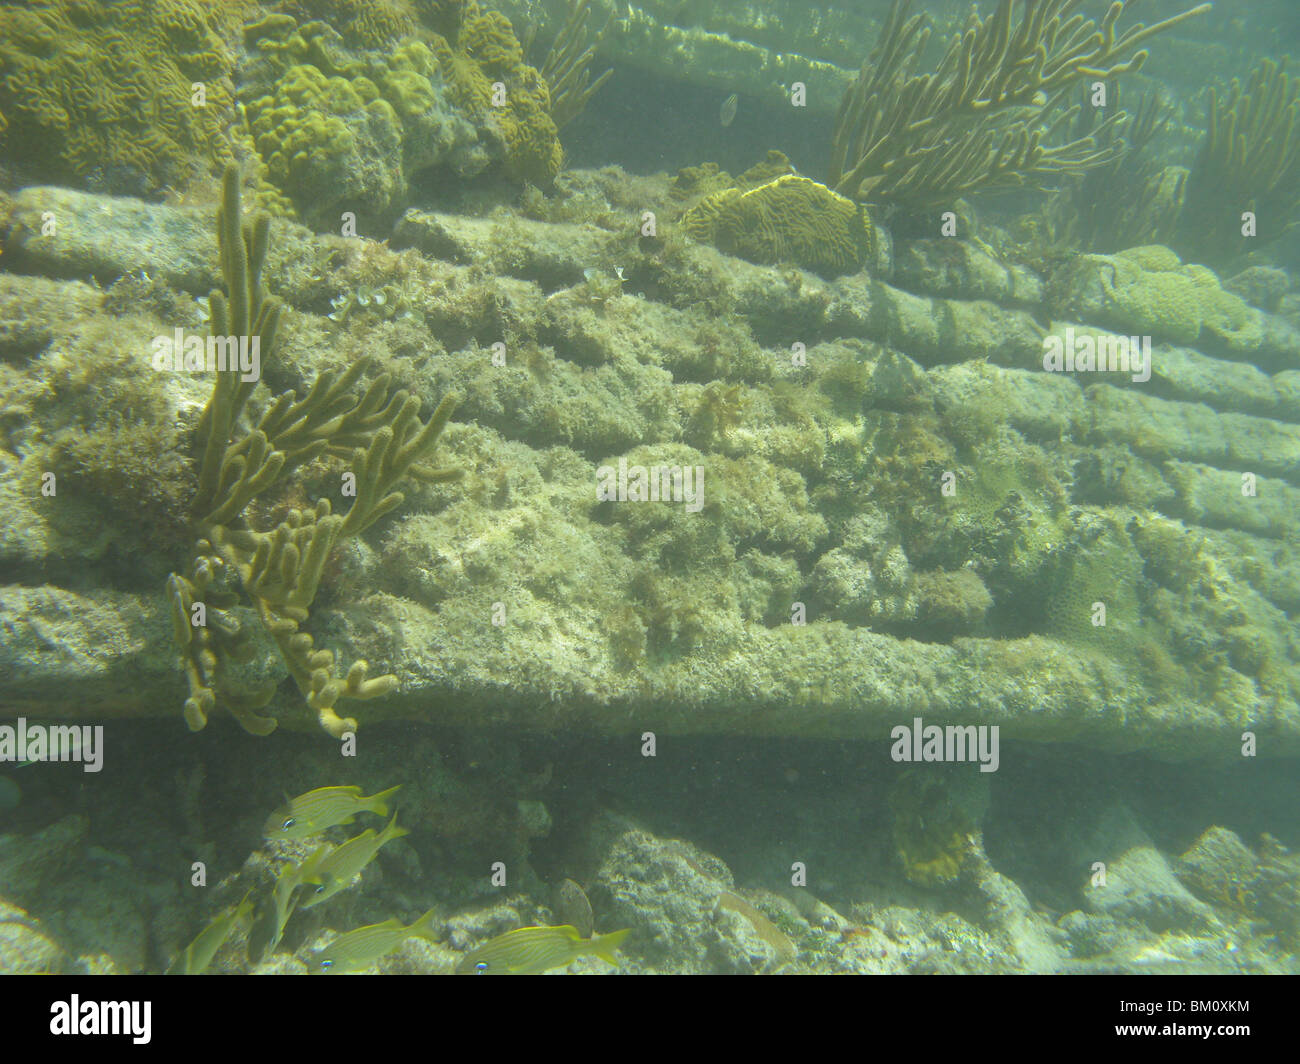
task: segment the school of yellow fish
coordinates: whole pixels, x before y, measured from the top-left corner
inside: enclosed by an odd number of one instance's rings
[[[408,834],[394,816],[380,832],[371,827],[337,846],[324,841],[301,861],[283,866],[269,894],[255,907],[247,893],[240,902],[221,911],[172,962],[167,974],[202,974],[234,933],[252,918],[246,941],[249,963],[259,963],[275,950],[294,911],[319,905],[353,884],[386,843]],[[454,970],[459,974],[538,974],[568,965],[580,957],[591,955],[617,966],[616,952],[630,930],[585,937],[572,925],[553,927],[522,927],[491,939],[463,957]],[[287,801],[267,818],[262,832],[267,839],[305,839],[334,827],[354,823],[359,812],[388,817],[389,803],[399,786],[366,798],[356,785],[318,788]],[[365,970],[413,936],[438,941],[432,909],[408,926],[393,918],[338,935],[311,956],[307,970],[313,974],[347,974]]]

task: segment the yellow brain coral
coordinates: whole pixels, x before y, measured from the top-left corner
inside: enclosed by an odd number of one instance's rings
[[[292,0],[280,9],[300,19],[321,19],[338,31],[349,46],[370,49],[382,49],[416,32],[416,20],[403,3],[389,0]]]
[[[549,185],[562,166],[563,154],[555,125],[550,116],[549,88],[536,69],[524,63],[521,46],[506,18],[496,12],[483,12],[474,2],[465,5],[464,19],[455,43],[435,35],[432,48],[452,100],[478,120],[485,121],[503,143],[505,174],[513,180]]]
[[[144,191],[167,185],[183,185],[198,172],[218,170],[230,154],[227,129],[231,120],[233,98],[230,74],[234,60],[218,32],[224,11],[184,0],[48,0],[30,7],[0,9],[0,153],[20,161],[33,178],[85,182],[119,191]]]
[[[862,206],[801,175],[785,174],[746,191],[734,187],[707,196],[684,214],[681,224],[694,239],[713,244],[721,250],[761,264],[789,262],[828,276],[856,271],[874,257],[874,229]]]

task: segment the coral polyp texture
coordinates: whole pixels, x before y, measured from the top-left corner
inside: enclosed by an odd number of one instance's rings
[[[226,14],[219,7],[182,0],[52,0],[30,5],[6,5],[0,12],[0,151],[19,164],[30,178],[85,184],[112,191],[141,192],[185,184],[204,169],[217,171],[230,154],[229,127],[233,95],[234,56],[223,37]]]
[[[342,210],[359,211],[366,226],[392,221],[409,202],[413,186],[441,172],[464,179],[495,171],[511,181],[548,185],[558,173],[563,158],[546,82],[538,71],[524,62],[521,46],[505,17],[470,3],[446,37],[433,33],[404,36],[381,50],[354,45],[332,25],[320,20],[298,22],[287,14],[271,14],[244,27],[249,56],[240,92],[252,141],[265,167],[262,203],[282,213],[295,213],[312,223],[337,229]]]

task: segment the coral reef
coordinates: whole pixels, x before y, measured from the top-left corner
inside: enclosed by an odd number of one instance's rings
[[[646,240],[609,218],[646,207],[664,215],[716,190],[721,171],[704,166],[674,181],[607,170],[564,174],[543,222],[503,209],[488,217],[412,211],[391,245],[320,235],[284,222],[268,252],[267,285],[293,305],[293,340],[267,369],[273,395],[329,371],[334,382],[364,356],[427,401],[455,391],[469,425],[445,436],[446,462],[467,470],[463,486],[418,488],[417,506],[334,551],[312,612],[311,630],[346,660],[383,661],[403,686],[366,707],[368,721],[404,714],[477,725],[487,720],[574,731],[618,732],[630,719],[665,733],[882,736],[900,709],[1001,725],[1004,735],[1186,757],[1225,751],[1251,726],[1278,752],[1296,741],[1296,655],[1282,619],[1300,603],[1298,564],[1286,538],[1295,494],[1298,338],[1281,313],[1290,292],[1244,277],[1239,287],[1279,310],[1262,310],[1221,289],[1226,325],[1201,326],[1194,349],[1157,344],[1146,388],[1119,376],[1041,372],[1045,334],[1150,326],[1165,277],[1196,288],[1201,318],[1216,306],[1209,276],[1158,249],[1081,259],[1048,278],[1008,260],[994,241],[903,241],[898,271],[825,280],[795,267],[759,265],[681,237]],[[66,422],[54,412],[95,407],[94,382],[80,375],[55,407],[39,396],[56,363],[78,355],[104,310],[91,287],[9,273],[0,277],[1,373],[12,383],[3,446],[27,477],[4,489],[12,519],[0,533],[0,554],[28,582],[0,588],[0,688],[8,704],[71,714],[91,696],[113,716],[146,713],[173,697],[175,661],[164,645],[169,613],[132,570],[113,567],[132,526],[115,512],[72,525],[80,491],[52,503],[34,496],[36,454]],[[169,316],[180,306],[162,288],[202,293],[213,285],[211,230],[197,213],[52,189],[25,188],[12,199],[4,256],[32,273],[113,278],[151,264],[148,305]],[[597,500],[597,470],[628,465],[704,468],[702,507]],[[339,491],[329,465],[313,462],[248,504],[249,529],[267,529]],[[255,691],[283,675],[276,649],[247,610],[233,608],[259,658],[230,664],[230,688]],[[329,320],[331,300],[380,291],[400,294],[410,318],[357,306]],[[206,398],[187,376],[158,376],[182,426]],[[238,568],[223,564],[219,585],[238,592]],[[54,208],[66,224],[42,234],[40,215]],[[1090,607],[1107,602],[1107,632],[1092,624]],[[1257,474],[1257,496],[1241,494],[1242,470]],[[267,400],[247,401],[254,429]],[[35,652],[56,638],[67,652]]]
[[[385,52],[352,49],[337,29],[319,20],[298,24],[286,15],[271,15],[245,27],[245,40],[257,56],[241,72],[240,96],[246,107],[253,142],[266,167],[267,188],[261,191],[262,204],[282,212],[286,203],[313,225],[337,229],[341,210],[361,211],[364,226],[390,223],[408,202],[412,187],[442,169],[464,177],[477,175],[495,164],[509,180],[548,186],[560,169],[562,157],[547,86],[538,71],[524,63],[520,45],[503,16],[467,4],[451,36],[405,37]]]
[[[540,73],[523,61],[523,50],[507,19],[498,12],[482,10],[475,0],[467,0],[458,34],[453,39],[436,37],[431,45],[451,99],[478,122],[485,123],[499,141],[504,173],[513,180],[548,186],[560,170],[563,156],[551,110],[549,87]],[[496,85],[504,86],[504,100],[499,100]]]
[[[313,223],[337,229],[341,210],[359,211],[363,226],[392,218],[406,202],[411,184],[423,171],[442,166],[464,174],[479,172],[488,163],[471,122],[449,103],[439,80],[438,63],[429,47],[419,40],[405,39],[383,57],[373,53],[349,54],[336,30],[321,21],[298,26],[285,16],[270,17],[245,28],[246,41],[260,54],[247,71],[241,89],[253,142],[264,163],[267,183],[258,198],[268,207],[288,205]]]
[[[283,12],[301,21],[321,20],[339,32],[347,47],[375,50],[389,48],[402,39],[415,35],[418,23],[410,5],[402,0],[287,0],[277,5],[277,11]]]
[[[1194,343],[1202,339],[1215,346],[1244,351],[1260,346],[1262,329],[1257,316],[1238,296],[1223,290],[1217,276],[1206,267],[1182,263],[1174,252],[1161,245],[1125,249],[1111,256],[1081,255],[1054,275],[1049,297],[1056,312],[1067,320],[1089,320],[1105,326],[1145,334],[1176,343]]]

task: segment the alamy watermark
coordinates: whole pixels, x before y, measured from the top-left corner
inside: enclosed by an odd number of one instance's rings
[[[156,335],[151,342],[153,352],[151,360],[154,370],[192,373],[238,371],[242,381],[251,382],[260,379],[260,335],[235,335],[187,334],[178,326],[172,335]]]
[[[683,503],[687,512],[699,512],[703,506],[703,466],[637,465],[629,466],[626,457],[621,457],[617,469],[611,466],[600,466],[597,471],[597,501],[642,502],[672,502]]]
[[[23,764],[37,762],[69,761],[82,762],[84,772],[98,772],[102,769],[103,749],[103,726],[27,724],[26,718],[19,717],[15,725],[0,725],[0,762],[14,762]]]
[[[1071,325],[1064,328],[1064,335],[1050,334],[1043,338],[1043,369],[1050,372],[1119,372],[1130,373],[1134,383],[1144,383],[1151,377],[1152,345],[1150,336],[1128,336],[1082,331],[1077,334]]]
[[[891,729],[892,745],[890,755],[895,762],[979,762],[981,772],[995,772],[1000,764],[999,745],[999,725],[973,725],[924,725],[922,718],[916,717],[910,726],[901,723]]]
[[[52,1003],[49,1030],[52,1035],[71,1035],[78,1036],[95,1035],[130,1036],[134,1044],[148,1044],[151,1039],[151,1002],[135,1000],[109,1001],[81,1000],[79,995],[73,993],[68,1000],[57,1000]]]

